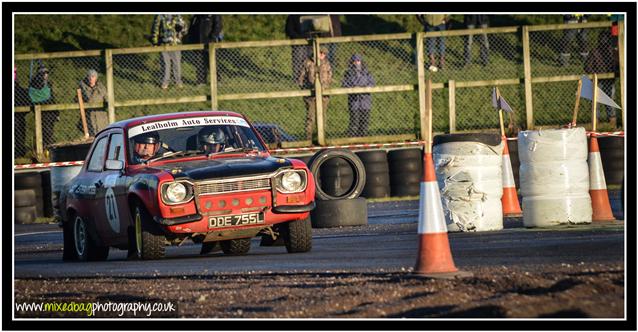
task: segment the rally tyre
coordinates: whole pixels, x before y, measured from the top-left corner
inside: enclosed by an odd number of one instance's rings
[[[387,163],[387,153],[383,150],[374,150],[372,151],[360,151],[355,153],[367,167],[368,162],[369,163],[375,163],[382,162]]]
[[[237,239],[221,241],[221,247],[224,254],[229,255],[237,256],[246,254],[249,252],[251,244],[251,238],[243,238],[241,239]]]
[[[328,228],[346,226],[354,226],[365,225],[368,223],[367,212],[367,203],[366,199],[361,197],[354,199],[322,201],[316,201],[316,207],[311,213],[311,224],[313,228]]]
[[[138,205],[135,207],[134,220],[135,240],[136,252],[139,259],[146,260],[162,259],[165,255],[165,236],[162,231],[157,225],[153,223],[152,219],[144,207]]]
[[[42,177],[39,172],[35,172],[27,172],[15,173],[14,179],[15,183],[15,189],[34,189],[42,187]]]
[[[355,154],[348,150],[342,149],[324,149],[319,151],[310,159],[308,168],[315,178],[316,179],[320,179],[319,171],[321,166],[328,160],[336,158],[340,158],[345,160],[353,171],[354,176],[354,180],[351,186],[346,192],[339,196],[331,195],[324,190],[321,185],[321,181],[316,181],[316,197],[321,200],[353,199],[359,197],[365,184],[365,169],[363,164],[361,161]]]
[[[283,237],[287,252],[290,253],[297,253],[310,251],[312,247],[312,229],[310,217],[307,218],[286,223],[283,227]]]
[[[15,190],[14,195],[15,203],[14,207],[24,207],[35,206],[36,204],[36,194],[34,190],[32,189],[17,189],[19,190]]]
[[[81,216],[73,216],[72,222],[73,246],[78,261],[103,261],[107,259],[109,251],[109,246],[98,246],[90,235],[87,222]]]
[[[410,149],[402,149],[389,151],[387,155],[388,161],[390,164],[396,161],[415,160],[423,160],[423,154],[422,149],[412,148]]]

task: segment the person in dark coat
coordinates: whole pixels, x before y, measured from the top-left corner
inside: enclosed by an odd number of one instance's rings
[[[348,106],[350,117],[350,121],[347,135],[351,137],[359,136],[359,137],[367,135],[372,99],[370,93],[348,94]],[[342,87],[348,88],[359,87],[370,87],[375,86],[375,81],[373,77],[369,72],[360,54],[354,54],[351,58],[351,60],[342,82]]]
[[[472,29],[479,28],[484,29],[489,26],[489,15],[464,15],[464,23],[468,29]],[[480,44],[480,55],[481,63],[484,67],[488,64],[489,58],[489,43],[487,34],[486,33],[476,36]],[[471,56],[472,46],[474,35],[466,36],[464,57],[465,59],[465,65],[471,64]]]
[[[609,30],[604,30],[599,34],[597,46],[591,51],[585,61],[584,66],[585,72],[589,74],[616,73],[619,71],[619,67],[618,52],[614,48],[611,34]],[[598,81],[600,89],[611,98],[614,99],[616,81],[615,77],[610,79],[601,79]],[[600,109],[605,107],[608,120],[613,127],[617,127],[616,111],[612,106],[602,105],[597,110],[597,115],[600,119]]]
[[[194,15],[191,21],[189,31],[191,42],[197,44],[205,44],[221,42],[223,39],[223,24],[221,15]],[[207,84],[207,75],[209,68],[209,54],[207,50],[204,50],[201,57],[197,57],[195,66],[197,73],[197,84]]]

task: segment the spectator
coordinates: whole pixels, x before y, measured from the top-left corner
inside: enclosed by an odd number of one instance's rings
[[[577,36],[578,50],[584,62],[588,55],[587,48],[587,29],[565,29],[560,43],[561,51],[559,60],[560,66],[567,66],[570,62],[572,43]],[[563,20],[565,24],[570,24],[587,23],[587,15],[579,14],[572,14],[568,15],[563,15]]]
[[[88,103],[98,103],[107,102],[107,92],[106,88],[102,83],[98,81],[98,73],[92,69],[88,71],[87,75],[79,84],[81,91],[83,102]],[[89,135],[93,136],[101,130],[108,126],[108,116],[106,111],[103,107],[102,109],[86,109],[87,121],[87,126],[89,131]],[[82,128],[82,124],[78,122],[78,128]]]
[[[29,112],[14,112],[15,130],[15,150],[16,156],[26,154],[25,140],[26,136],[26,116]],[[20,85],[17,76],[17,67],[14,66],[14,106],[26,106],[30,105],[28,90]]]
[[[134,164],[145,163],[156,155],[160,149],[161,143],[159,135],[156,131],[152,132],[149,132],[135,136],[133,139],[134,145],[134,151],[133,162]]]
[[[177,45],[182,43],[182,38],[187,32],[187,28],[181,15],[163,14],[155,15],[151,31],[151,41],[153,45]],[[169,85],[171,70],[172,69],[175,81],[178,88],[182,88],[183,86],[181,75],[181,51],[165,51],[160,53],[162,54],[162,62],[164,70],[164,74],[161,86],[162,89],[167,89]]]
[[[348,106],[350,117],[350,121],[347,135],[351,137],[367,135],[368,126],[372,101],[370,93],[348,94]],[[351,57],[351,61],[345,74],[342,83],[342,87],[348,88],[357,87],[371,87],[375,85],[374,79],[368,70],[360,54],[355,54]]]
[[[222,15],[194,15],[191,21],[189,32],[191,42],[199,44],[205,44],[221,42],[223,39],[223,34]],[[197,57],[195,65],[197,73],[196,79],[198,84],[207,84],[207,79],[206,79],[209,67],[209,53],[205,50],[202,57]]]
[[[610,19],[612,23],[611,31],[612,39],[612,43],[615,49],[617,50],[618,46],[619,24],[620,21],[624,21],[624,15],[622,14],[609,14],[608,16]]]
[[[445,37],[428,37],[426,41],[427,52],[430,59],[430,63],[429,70],[436,71],[439,69],[443,69],[445,65]],[[424,27],[424,32],[437,31],[445,31],[448,20],[448,16],[443,14],[437,14],[433,15],[417,15],[417,19]],[[437,66],[435,53],[439,55],[439,61]]]
[[[308,53],[312,52],[312,48],[306,45],[292,45],[291,55],[292,59],[292,71],[294,79],[297,79],[302,71],[303,65]],[[302,15],[288,15],[287,18],[285,28],[286,36],[291,39],[307,39],[311,38],[311,33],[308,31],[302,31],[302,27],[300,21]]]
[[[484,29],[489,26],[489,19],[488,15],[464,15],[464,23],[468,29],[472,29],[479,28]],[[480,45],[480,57],[482,65],[485,66],[489,63],[489,43],[487,34],[483,33],[478,37]],[[472,44],[474,35],[466,35],[465,52],[465,66],[471,63]]]
[[[585,62],[584,69],[587,74],[617,73],[619,69],[618,58],[618,53],[614,48],[612,42],[612,37],[609,30],[606,30],[599,33],[597,46],[590,52]],[[614,98],[616,81],[615,77],[610,79],[602,79],[598,80],[599,86],[610,98]],[[617,125],[616,111],[612,106],[602,105],[597,109],[597,117],[600,118],[600,109],[604,107],[606,110],[607,118],[611,125],[615,128]]]
[[[312,57],[312,53],[309,53],[297,81],[298,85],[303,89],[314,89],[316,76],[318,74],[322,89],[328,89],[332,81],[332,70],[331,65],[327,58],[328,48],[322,47],[319,54],[319,63],[318,68]],[[316,100],[314,95],[309,97],[304,97],[304,100],[307,111],[306,124],[306,128],[307,140],[312,140],[312,135],[315,121],[316,109]],[[329,96],[322,96],[322,111],[325,113],[327,109],[329,100]]]
[[[33,105],[48,104],[55,104],[53,90],[49,77],[48,70],[44,64],[40,62],[36,73],[30,80],[28,91],[29,99]],[[53,137],[53,129],[56,123],[59,119],[59,111],[55,110],[56,111],[42,111],[42,128],[43,144],[45,148],[54,142]]]
[[[342,28],[338,15],[321,15],[324,16],[329,16],[330,24],[329,31],[322,31],[324,32],[310,30],[308,25],[302,23],[302,17],[315,16],[318,15],[288,15],[285,27],[286,36],[291,39],[310,39],[314,37],[336,37],[342,35]],[[308,53],[312,51],[312,47],[305,45],[292,45],[292,68],[293,76],[296,80],[299,76]],[[333,64],[337,46],[334,42],[328,45],[328,61]]]

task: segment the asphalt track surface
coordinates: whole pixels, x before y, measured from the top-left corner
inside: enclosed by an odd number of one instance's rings
[[[16,225],[14,240],[14,260],[15,278],[84,277],[139,277],[204,275],[216,273],[313,272],[347,271],[356,272],[391,271],[408,271],[413,268],[417,255],[417,229],[418,201],[397,201],[399,202],[370,203],[368,225],[352,227],[321,229],[313,229],[313,248],[309,253],[288,254],[284,247],[259,247],[259,239],[253,239],[250,252],[244,256],[225,256],[221,251],[203,256],[199,254],[200,246],[188,241],[181,246],[168,247],[166,259],[151,261],[132,261],[126,259],[126,251],[111,249],[107,262],[62,262],[62,234],[58,225]],[[502,231],[470,233],[449,233],[450,246],[457,267],[494,267],[526,265],[597,263],[622,263],[624,259],[625,233],[624,221],[606,222],[541,229],[523,228],[522,218],[505,218]],[[622,216],[619,201],[611,195],[614,214]]]

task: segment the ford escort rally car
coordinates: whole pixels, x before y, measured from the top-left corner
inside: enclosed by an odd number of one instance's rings
[[[314,208],[315,186],[313,177],[303,161],[273,157],[257,131],[242,115],[233,112],[201,111],[146,116],[113,123],[97,134],[79,174],[64,186],[59,199],[59,217],[63,231],[64,242],[63,259],[68,260],[106,260],[111,247],[127,250],[129,258],[158,259],[164,257],[166,245],[178,245],[188,239],[202,244],[201,253],[206,254],[221,249],[226,255],[244,255],[250,250],[251,238],[261,236],[263,245],[283,243],[288,252],[308,252],[312,246],[310,211]]]

